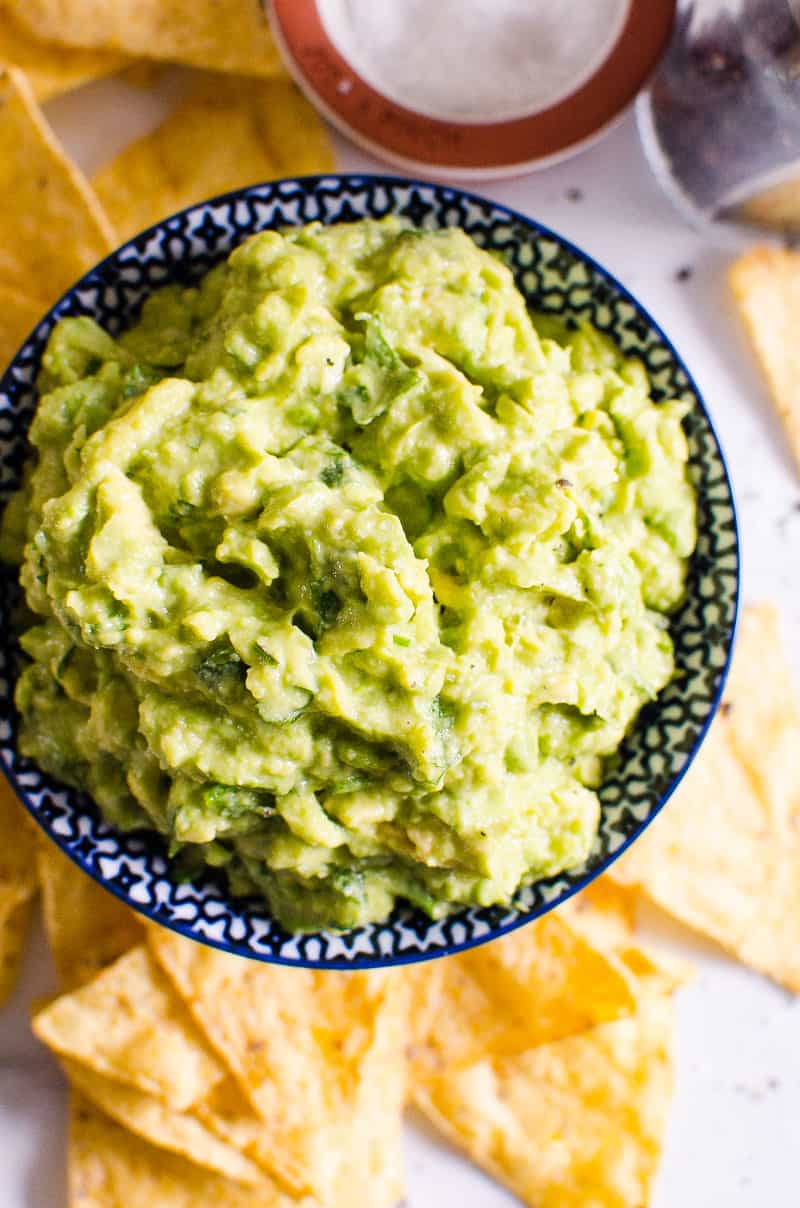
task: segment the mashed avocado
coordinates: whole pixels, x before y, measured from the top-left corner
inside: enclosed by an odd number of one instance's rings
[[[21,578],[34,622],[21,638],[28,661],[17,686],[22,751],[59,779],[89,791],[113,825],[157,828],[190,875],[204,863],[225,868],[235,892],[259,892],[286,928],[348,927],[387,916],[399,896],[438,917],[462,903],[507,903],[519,885],[581,863],[597,831],[602,768],[639,711],[668,681],[675,665],[665,615],[680,599],[695,535],[695,501],[687,476],[682,402],[653,405],[645,372],[590,328],[558,331],[531,317],[508,269],[458,230],[419,232],[390,220],[257,234],[193,289],[170,285],[150,297],[136,326],[116,340],[84,317],[63,320],[48,341],[30,438],[35,452],[24,487],[5,514],[4,546],[22,558]]]

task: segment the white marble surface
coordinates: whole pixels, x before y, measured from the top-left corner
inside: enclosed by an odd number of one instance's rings
[[[554,227],[598,258],[644,302],[682,351],[704,394],[728,456],[739,503],[744,555],[744,599],[769,599],[780,603],[795,670],[800,677],[800,484],[734,316],[725,285],[725,268],[741,237],[693,232],[662,198],[643,161],[631,114],[609,136],[567,163],[533,176],[485,187],[484,192]],[[800,1002],[652,912],[642,921],[648,933],[694,959],[699,975],[680,995],[677,1087],[655,1208],[799,1208],[796,1147],[800,1138]],[[22,986],[0,1017],[0,1208],[60,1208],[64,1203],[64,1093],[59,1073],[29,1033],[27,1021],[31,1000],[51,987],[51,971],[41,935],[29,950]],[[158,120],[178,82],[168,80],[157,98],[113,81],[91,86],[47,107],[55,129],[88,170]],[[498,1208],[517,1202],[415,1123],[408,1128],[409,1208]],[[340,167],[357,170],[378,167],[369,157],[338,141]]]

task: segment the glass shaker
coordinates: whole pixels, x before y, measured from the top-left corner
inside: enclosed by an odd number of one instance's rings
[[[679,5],[671,43],[648,88],[640,96],[637,107],[640,134],[652,169],[671,199],[693,219],[730,219],[800,233],[800,0],[697,0]]]

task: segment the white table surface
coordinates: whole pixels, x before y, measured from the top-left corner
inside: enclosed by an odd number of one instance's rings
[[[768,599],[780,603],[795,671],[800,681],[800,485],[735,317],[725,283],[725,267],[743,238],[722,233],[702,234],[689,229],[660,193],[644,162],[631,113],[614,131],[567,163],[521,179],[487,185],[480,191],[552,226],[598,258],[642,300],[676,343],[698,381],[724,444],[738,498],[744,547],[744,600]],[[653,910],[643,918],[644,931],[694,959],[698,976],[680,995],[676,1094],[653,1208],[799,1208],[798,1147],[800,1143],[800,1001],[673,925]],[[36,935],[28,953],[21,985],[0,1017],[0,1208],[60,1208],[64,1205],[65,1105],[62,1080],[48,1056],[30,1034],[27,1022],[31,999],[53,988],[52,972],[41,934]],[[59,136],[88,171],[158,121],[180,81],[167,78],[156,97],[113,81],[98,83],[49,105],[47,111]],[[501,1208],[517,1202],[415,1122],[408,1127],[408,1208]],[[350,170],[383,170],[373,159],[337,139],[339,167]],[[682,267],[692,270],[688,281],[676,277]]]

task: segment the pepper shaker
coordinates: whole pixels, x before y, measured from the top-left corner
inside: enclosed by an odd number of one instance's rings
[[[731,220],[800,234],[800,0],[696,0],[680,5],[670,45],[651,82],[637,102],[637,116],[643,145],[652,169],[668,195],[693,220]]]

